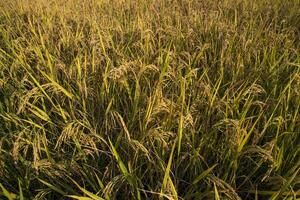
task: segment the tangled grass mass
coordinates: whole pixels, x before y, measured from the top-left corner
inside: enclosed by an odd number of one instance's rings
[[[0,199],[15,200],[33,199],[121,200],[167,199],[172,200],[245,200],[293,200],[300,199],[300,0],[75,0],[0,0]]]

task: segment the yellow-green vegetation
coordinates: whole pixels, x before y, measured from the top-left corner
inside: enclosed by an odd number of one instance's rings
[[[21,199],[76,199],[80,200],[149,199],[184,199],[188,200],[225,199],[237,200],[242,199],[282,199],[291,200],[300,199],[300,0],[81,0],[0,0],[0,199]]]

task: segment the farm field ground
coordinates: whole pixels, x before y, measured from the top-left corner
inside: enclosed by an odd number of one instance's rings
[[[300,200],[300,0],[74,0],[0,0],[0,199],[15,200],[32,199],[36,200],[61,199],[96,200],[142,200],[147,199],[168,200],[245,200]]]

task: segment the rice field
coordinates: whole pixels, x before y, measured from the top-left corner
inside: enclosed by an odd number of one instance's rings
[[[300,200],[300,0],[71,0],[0,0],[0,199],[15,200],[32,199],[36,200],[61,199],[94,200],[184,200],[266,200]]]

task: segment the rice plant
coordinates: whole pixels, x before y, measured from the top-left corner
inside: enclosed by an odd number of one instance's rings
[[[85,200],[144,199],[173,200],[228,199],[232,200],[249,199],[295,200],[300,198],[300,1],[260,0],[74,0],[1,0],[0,5],[0,199],[14,200],[72,199]]]

